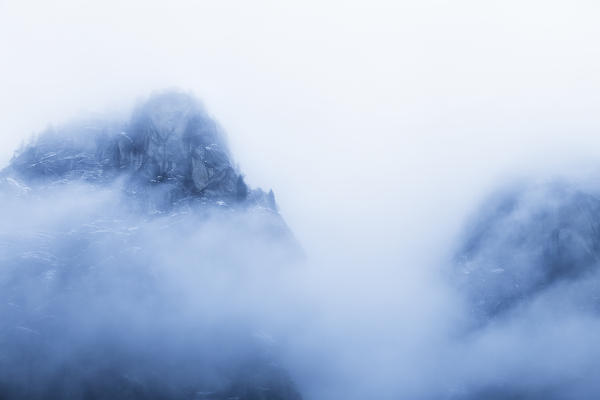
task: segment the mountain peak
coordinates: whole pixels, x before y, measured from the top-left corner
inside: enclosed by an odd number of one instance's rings
[[[276,211],[272,193],[267,194],[260,189],[250,190],[246,184],[243,176],[232,160],[223,132],[193,96],[179,91],[165,91],[153,95],[147,100],[136,107],[128,121],[95,120],[75,123],[56,129],[49,129],[15,154],[8,169],[16,176],[26,182],[51,182],[80,179],[92,183],[107,183],[125,177],[125,192],[150,201],[152,208],[168,208],[179,201],[213,201],[223,204],[258,205]]]

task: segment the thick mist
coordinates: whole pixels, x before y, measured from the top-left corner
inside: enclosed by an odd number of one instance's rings
[[[356,242],[360,249],[347,249],[334,239],[316,248],[304,247],[278,212],[273,195],[247,186],[237,167],[231,164],[223,133],[194,99],[182,91],[159,92],[137,106],[127,122],[115,117],[83,119],[44,131],[18,149],[8,168],[2,171],[2,348],[0,389],[6,398],[214,398],[304,399],[415,398],[581,398],[596,394],[597,354],[593,332],[598,328],[599,187],[582,173],[542,180],[512,179],[485,196],[442,247],[436,237],[411,250],[391,251],[386,243]]]
[[[39,187],[12,175],[1,176],[1,379],[19,384],[34,378],[38,388],[27,394],[38,399],[47,385],[76,397],[99,395],[87,381],[130,390],[132,396],[239,396],[241,388],[277,387],[308,399],[360,399],[591,398],[597,394],[597,306],[599,130],[600,56],[597,44],[600,10],[594,2],[510,1],[494,4],[473,1],[271,2],[90,2],[61,1],[51,3],[0,1],[0,164],[7,167],[14,153],[33,136],[55,129],[74,139],[82,136],[81,121],[93,121],[116,131],[155,90],[176,86],[196,94],[227,138],[232,160],[249,187],[273,188],[279,213],[295,244],[276,240],[269,229],[271,212],[226,211],[216,202],[198,212],[190,203],[180,210],[146,214],[122,192],[128,183],[117,179],[102,187],[77,179]]]
[[[278,386],[266,380],[278,378],[270,370],[277,370],[276,357],[270,355],[271,339],[262,331],[271,332],[269,320],[283,314],[280,305],[269,300],[280,296],[279,269],[293,268],[281,261],[276,238],[267,243],[256,238],[264,228],[249,216],[238,218],[215,211],[215,216],[174,213],[163,217],[143,218],[124,205],[113,191],[77,184],[63,185],[43,191],[38,198],[18,198],[18,204],[3,204],[2,261],[2,396],[9,398],[133,398],[195,398],[197,392],[218,393],[230,390],[232,397],[245,380],[261,380],[259,374],[266,374],[264,385]],[[239,378],[245,368],[251,368],[253,374]],[[270,362],[254,361],[263,357]]]

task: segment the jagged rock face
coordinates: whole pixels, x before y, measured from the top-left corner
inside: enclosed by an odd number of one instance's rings
[[[130,124],[131,134],[122,133],[118,140],[118,148],[115,154],[119,168],[128,168],[140,173],[146,181],[160,181],[175,179],[182,183],[185,188],[193,192],[200,192],[211,189],[223,195],[235,197],[242,197],[237,191],[237,179],[241,178],[235,171],[230,161],[228,152],[216,125],[199,107],[196,103],[187,97],[176,94],[172,94],[152,99],[135,112]]]
[[[128,122],[89,120],[46,132],[16,154],[9,166],[0,173],[0,307],[0,399],[181,399],[298,400],[302,398],[268,342],[256,338],[256,329],[262,329],[260,309],[241,313],[247,302],[269,300],[263,290],[276,291],[269,279],[298,259],[300,249],[277,210],[272,191],[250,190],[234,165],[221,132],[193,98],[180,93],[162,93],[137,108]]]
[[[129,122],[88,121],[46,132],[16,155],[11,162],[10,168],[14,175],[29,182],[81,179],[91,182],[106,183],[120,177],[127,177],[126,190],[137,197],[153,200],[149,206],[160,209],[167,208],[181,199],[200,198],[239,203],[247,201],[269,208],[269,200],[260,189],[250,191],[245,183],[242,175],[233,164],[222,133],[216,124],[192,97],[178,92],[167,92],[153,97],[135,110]]]
[[[476,315],[483,318],[490,318],[512,309],[521,303],[530,300],[557,285],[589,278],[597,271],[600,260],[600,198],[563,184],[554,184],[528,187],[499,194],[491,198],[480,213],[476,215],[458,255],[456,276],[460,289],[466,293]]]

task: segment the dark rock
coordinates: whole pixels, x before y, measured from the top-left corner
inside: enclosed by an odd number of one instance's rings
[[[467,294],[474,313],[483,318],[492,317],[512,309],[524,301],[531,300],[548,289],[565,282],[573,282],[596,272],[600,263],[600,198],[565,184],[534,185],[497,194],[488,199],[482,210],[475,216],[467,231],[462,247],[457,256],[455,279],[463,293]]]

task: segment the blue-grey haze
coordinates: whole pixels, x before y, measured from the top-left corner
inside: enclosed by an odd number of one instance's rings
[[[328,270],[327,258],[317,261],[304,251],[279,212],[273,191],[251,188],[233,158],[221,128],[191,95],[177,91],[159,92],[137,106],[128,118],[85,118],[44,131],[19,148],[0,176],[0,399],[225,399],[260,400],[335,399],[583,399],[598,395],[600,306],[600,198],[597,186],[561,180],[541,184],[526,180],[497,189],[473,212],[462,233],[452,239],[453,251],[434,268],[403,264],[386,254],[368,261],[375,266],[369,280],[355,268],[365,261],[348,259],[343,266],[332,269],[334,276],[312,274]]]

